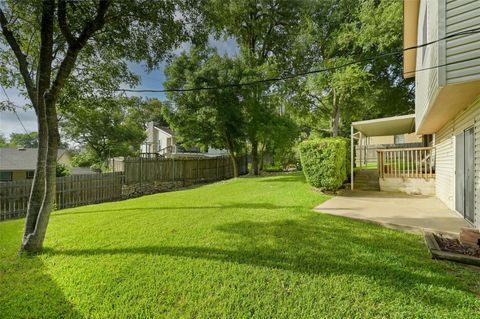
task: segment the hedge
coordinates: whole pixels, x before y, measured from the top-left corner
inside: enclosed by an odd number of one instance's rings
[[[308,183],[313,186],[325,190],[335,191],[340,188],[347,179],[350,171],[350,149],[348,140],[344,138],[317,138],[304,141],[300,145],[300,155],[302,167]]]

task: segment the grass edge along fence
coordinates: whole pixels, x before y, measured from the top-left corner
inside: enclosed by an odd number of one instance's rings
[[[73,175],[56,178],[56,192],[55,205],[56,209],[60,209],[118,200],[122,199],[123,172],[116,173],[89,174],[79,175]],[[0,183],[0,220],[12,219],[25,216],[27,209],[33,179]]]
[[[302,167],[307,181],[310,185],[323,190],[334,191],[338,190],[347,179],[350,172],[350,152],[348,140],[344,138],[314,138],[301,142],[299,148]]]
[[[56,209],[60,209],[112,201],[183,188],[195,184],[212,182],[233,177],[233,169],[230,157],[196,158],[162,158],[156,159],[130,158],[126,159],[124,172],[76,175],[57,177],[56,204]],[[0,221],[22,217],[26,214],[31,187],[33,179],[0,183]],[[247,174],[247,167],[245,157],[239,157],[240,174]]]

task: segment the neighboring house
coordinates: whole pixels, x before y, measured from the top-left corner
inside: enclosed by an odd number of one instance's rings
[[[0,148],[0,182],[21,180],[28,179],[33,179],[36,166],[38,148]],[[57,162],[70,167],[71,155],[66,149],[59,149],[57,155]]]
[[[413,132],[408,134],[401,134],[386,136],[378,136],[368,137],[366,140],[367,145],[390,145],[395,146],[393,145],[416,144],[422,144],[422,138]]]
[[[228,154],[225,150],[221,150],[209,148],[209,150],[205,153],[201,153],[199,149],[195,147],[189,148],[185,148],[177,144],[177,140],[174,132],[169,127],[159,126],[155,126],[153,122],[150,122],[146,131],[147,138],[141,147],[141,153],[148,155],[157,155],[169,157],[176,156],[174,157],[183,156],[219,156]]]
[[[403,134],[381,136],[358,136],[359,143],[356,148],[355,161],[357,167],[364,165],[373,164],[377,163],[377,150],[382,149],[407,148],[410,147],[421,147],[423,144],[422,137],[414,133],[405,133]]]

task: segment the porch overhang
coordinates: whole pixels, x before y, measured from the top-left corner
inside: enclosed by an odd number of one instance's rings
[[[403,134],[407,134],[415,132],[415,114],[409,114],[411,115],[406,115],[375,119],[362,121],[352,122],[351,127],[351,189],[354,189],[354,155],[355,147],[354,149],[355,130],[361,133],[360,140],[361,142],[362,136],[387,136]]]
[[[374,136],[387,136],[403,134],[407,134],[415,132],[415,114],[406,115],[362,121],[354,122],[352,124],[352,129],[356,130],[362,133],[363,135],[371,137]]]

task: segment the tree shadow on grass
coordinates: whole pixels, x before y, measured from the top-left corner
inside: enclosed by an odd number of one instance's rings
[[[75,319],[83,317],[66,298],[60,288],[46,272],[45,267],[39,256],[17,256],[14,255],[7,257],[2,256],[2,261],[0,271],[0,318],[70,318]]]
[[[382,229],[377,226],[316,215],[311,215],[302,219],[268,222],[257,222],[247,221],[225,224],[217,229],[229,234],[233,243],[229,246],[220,246],[216,248],[193,246],[153,246],[97,249],[49,250],[47,253],[74,256],[114,254],[138,254],[172,256],[235,263],[295,272],[315,276],[328,276],[343,275],[361,277],[374,282],[379,285],[401,293],[409,298],[415,291],[419,301],[427,305],[438,305],[452,309],[460,309],[466,306],[457,298],[458,294],[449,292],[472,293],[471,289],[458,279],[448,273],[447,267],[430,260],[425,249],[419,242],[419,237]],[[435,287],[450,293],[435,294],[416,291],[420,287]],[[355,230],[356,223],[360,230]]]
[[[265,182],[269,183],[274,182],[282,182],[280,183],[287,182],[306,183],[305,180],[304,176],[299,174],[288,174],[283,175],[266,176],[258,180],[258,181],[263,183]]]
[[[239,202],[237,203],[220,203],[217,205],[203,205],[195,206],[191,205],[187,206],[153,206],[147,207],[143,206],[139,207],[132,207],[109,209],[100,209],[96,210],[92,208],[91,210],[87,211],[65,212],[56,212],[51,216],[65,216],[89,214],[98,214],[106,212],[137,211],[152,211],[152,213],[163,213],[167,210],[194,210],[217,209],[264,209],[268,210],[287,209],[304,209],[304,206],[294,205],[277,205],[269,203],[253,203]]]

